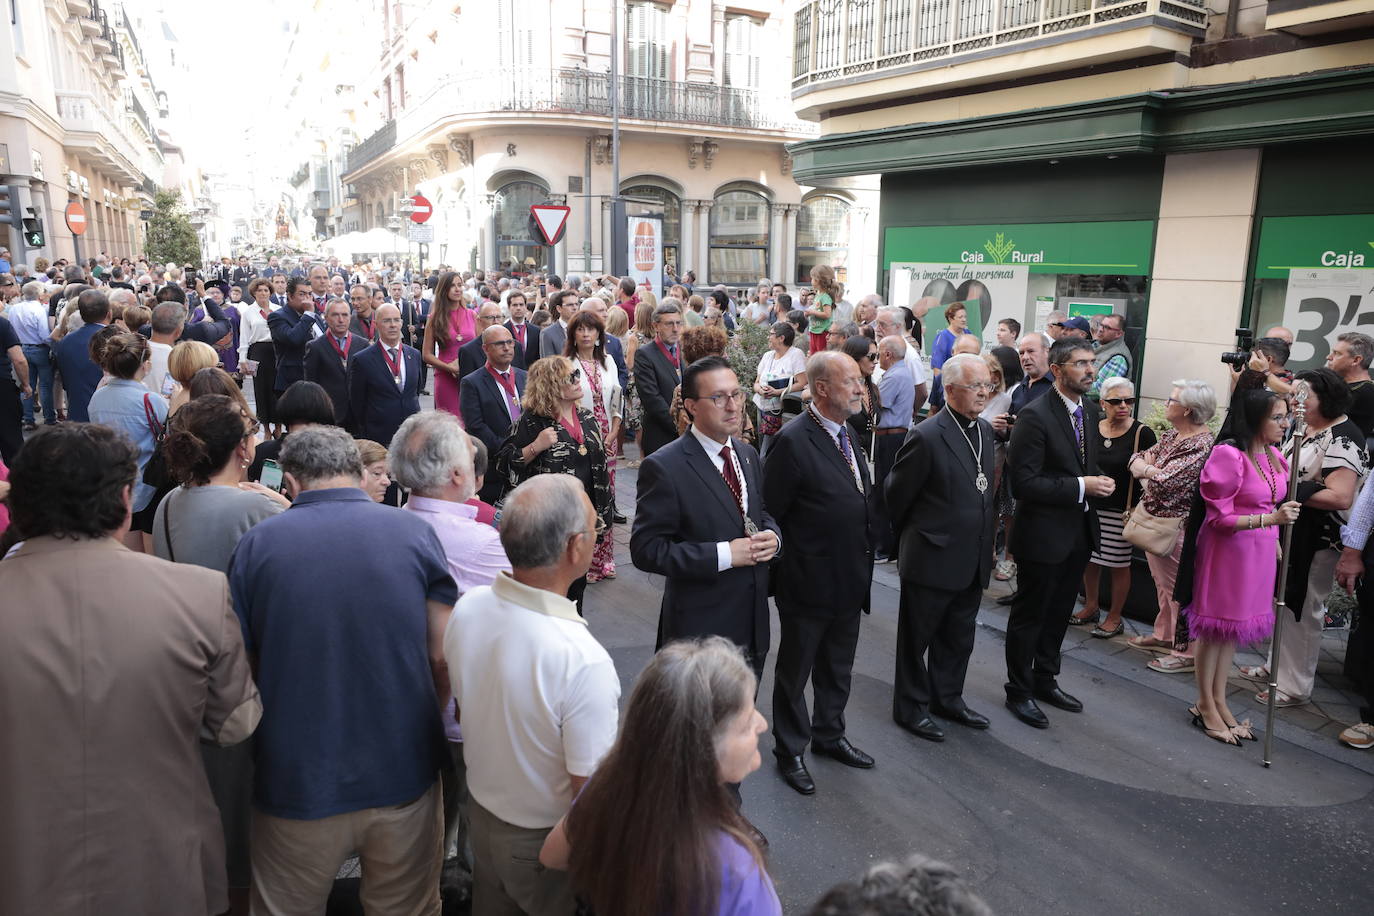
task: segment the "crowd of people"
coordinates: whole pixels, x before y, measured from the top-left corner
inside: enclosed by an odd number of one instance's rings
[[[1159,605],[1152,632],[1127,640],[1159,674],[1193,674],[1198,695],[1187,716],[1211,739],[1240,747],[1256,730],[1227,697],[1235,650],[1270,638],[1280,562],[1288,564],[1286,605],[1295,615],[1277,663],[1239,669],[1281,707],[1310,702],[1329,593],[1338,585],[1374,604],[1363,577],[1374,514],[1368,438],[1374,431],[1374,338],[1342,333],[1325,369],[1285,370],[1293,334],[1277,326],[1261,337],[1227,393],[1186,377],[1173,383],[1160,430],[1141,421],[1124,317],[1048,316],[1044,333],[1003,318],[983,343],[963,302],[888,306],[874,293],[851,299],[828,265],[797,293],[765,280],[749,291],[693,287],[691,274],[659,291],[622,279],[277,261],[162,266],[101,257],[87,264],[17,265],[0,279],[1,590],[14,611],[0,620],[0,726],[21,755],[0,755],[2,911],[68,913],[99,899],[111,913],[318,913],[344,860],[358,855],[367,912],[438,913],[441,886],[470,879],[475,914],[780,913],[763,835],[748,820],[739,785],[760,765],[759,736],[771,726],[777,773],[798,794],[816,794],[808,753],[866,770],[876,763],[845,730],[855,652],[877,564],[895,562],[901,585],[892,705],[894,724],[928,742],[993,723],[963,700],[979,609],[991,580],[1009,581],[1005,705],[1019,722],[1050,728],[1043,705],[1080,714],[1085,704],[1058,683],[1067,627],[1121,639],[1132,576],[1149,573]],[[620,675],[587,624],[599,583],[617,578],[614,529],[628,523],[632,565],[663,578],[656,650],[620,713]],[[932,912],[980,914],[988,909],[947,866],[916,859],[831,890],[813,913],[860,913],[919,892]],[[1374,711],[1340,735],[1352,748],[1374,747]],[[756,701],[772,650],[770,719]],[[617,468],[637,469],[634,492],[617,492]],[[1298,405],[1305,419],[1300,451],[1289,420]],[[1276,562],[1279,531],[1292,525],[1291,549]],[[781,624],[773,647],[769,598]]]

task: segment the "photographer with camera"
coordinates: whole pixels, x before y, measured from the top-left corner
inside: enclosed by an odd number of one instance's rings
[[[1294,337],[1292,331],[1282,326],[1276,326],[1269,329],[1264,336],[1251,343],[1253,334],[1249,329],[1237,329],[1237,346],[1235,351],[1222,354],[1221,360],[1232,368],[1231,387],[1235,391],[1265,388],[1285,397],[1292,391],[1294,375],[1284,367],[1289,358]]]

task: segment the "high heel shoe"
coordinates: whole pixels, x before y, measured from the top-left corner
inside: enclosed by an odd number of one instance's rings
[[[1211,729],[1207,727],[1196,707],[1189,707],[1189,711],[1192,715],[1192,724],[1204,732],[1209,738],[1231,746],[1237,747],[1241,746],[1240,738],[1234,734],[1226,726],[1221,729]]]

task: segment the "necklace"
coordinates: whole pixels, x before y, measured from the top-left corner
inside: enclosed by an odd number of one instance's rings
[[[975,485],[980,493],[985,493],[989,485],[988,480],[982,469],[981,459],[983,442],[980,435],[976,450],[972,441],[963,428],[958,419],[946,404],[945,408],[966,442],[975,458],[977,473]]]
[[[1260,466],[1257,457],[1252,454],[1251,458],[1256,468],[1257,472],[1265,480],[1271,495],[1271,502],[1274,508],[1277,508],[1277,490],[1276,486],[1277,476],[1277,469],[1274,465],[1272,455],[1266,446],[1265,449],[1266,462],[1269,466],[1272,475],[1266,475]]]
[[[1103,436],[1103,449],[1110,449],[1114,438],[1109,434]],[[1123,435],[1130,431],[1130,425],[1128,424],[1119,435]],[[1113,429],[1112,424],[1108,423],[1109,432]]]

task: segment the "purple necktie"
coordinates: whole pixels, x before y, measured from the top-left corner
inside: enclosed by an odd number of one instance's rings
[[[1084,431],[1083,410],[1081,403],[1075,409],[1073,413],[1074,425],[1074,429],[1080,460],[1086,463]]]

